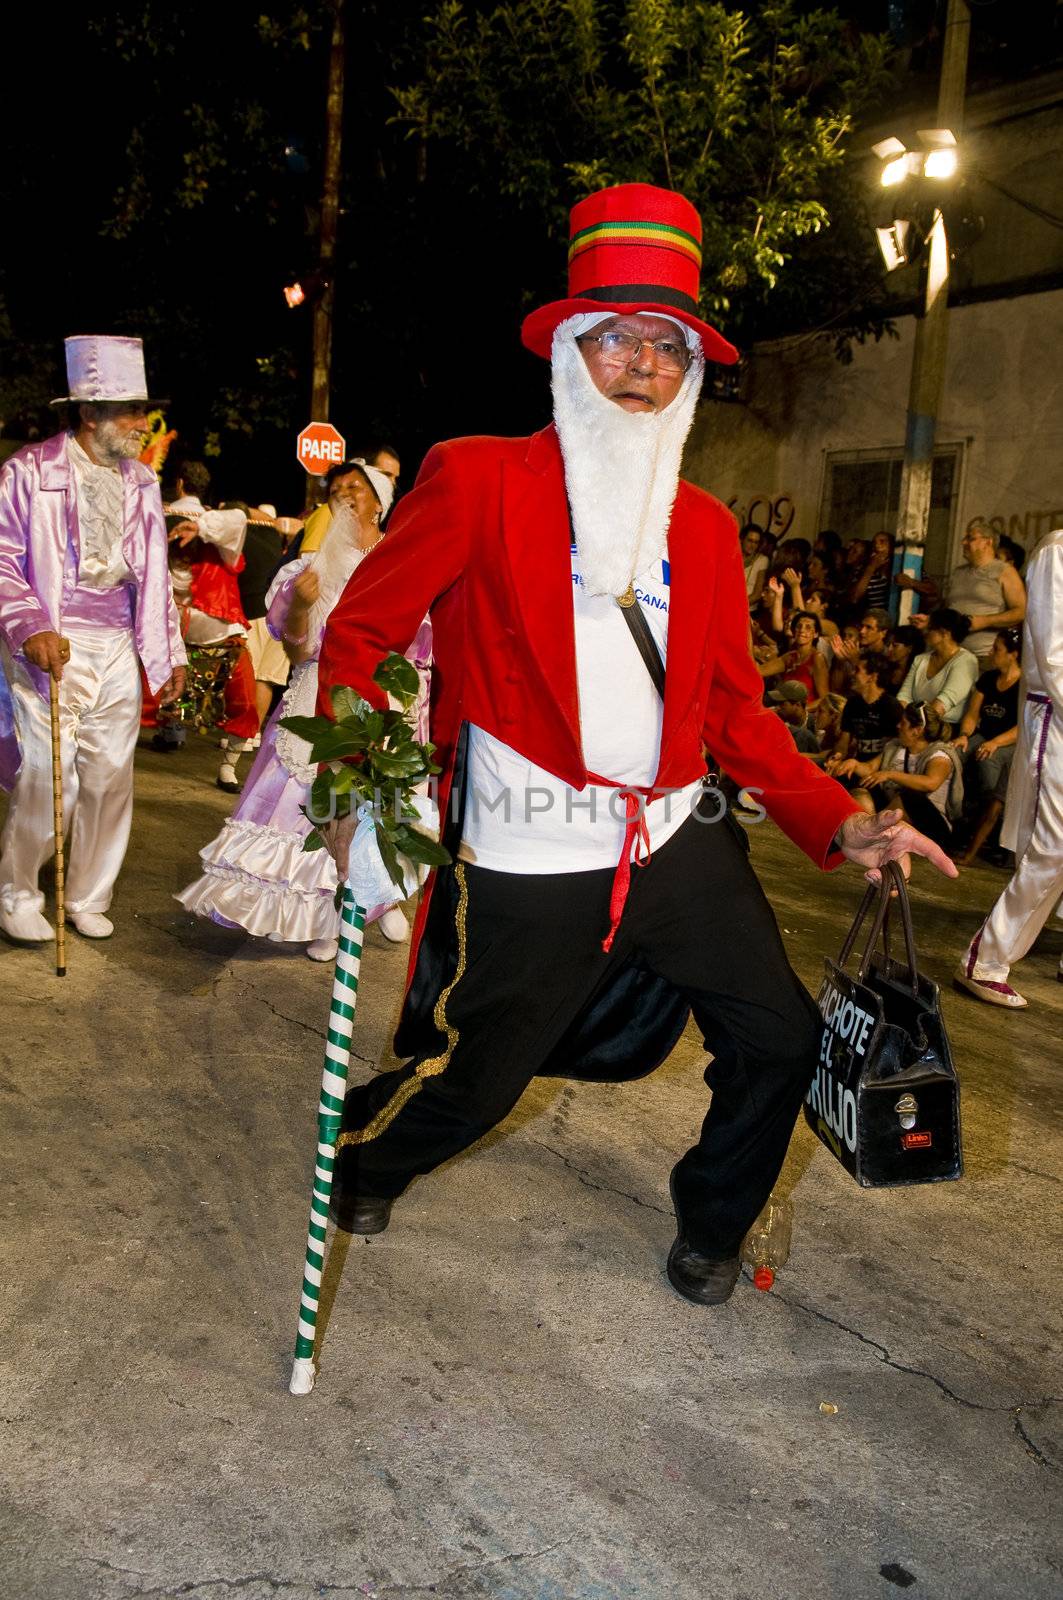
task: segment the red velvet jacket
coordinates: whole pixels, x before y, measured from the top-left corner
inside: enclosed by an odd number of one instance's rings
[[[323,711],[332,685],[348,684],[379,706],[385,703],[370,676],[384,653],[406,649],[427,609],[431,611],[434,637],[432,732],[446,776],[462,721],[478,725],[578,790],[587,784],[579,728],[574,628],[571,604],[570,530],[559,442],[553,425],[528,439],[467,438],[438,445],[428,454],[414,490],[400,502],[386,537],[362,562],[329,619],[318,670]],[[842,820],[856,808],[846,791],[799,753],[782,719],[762,705],[763,683],[750,654],[745,576],[733,517],[715,498],[681,480],[667,538],[671,578],[665,707],[656,787],[680,787],[704,773],[703,744],[738,783],[759,788],[768,814],[820,866],[840,864],[830,844]]]
[[[385,539],[362,561],[328,622],[319,664],[320,709],[330,715],[330,687],[347,684],[379,707],[386,703],[370,676],[385,653],[406,650],[427,610],[431,612],[434,639],[431,732],[441,766],[440,809],[446,815],[462,724],[474,723],[578,790],[587,783],[579,725],[568,511],[559,441],[552,425],[529,439],[468,438],[437,445],[426,458],[414,490],[400,502]],[[657,788],[680,787],[704,775],[704,747],[738,783],[758,789],[769,816],[819,865],[833,868],[844,859],[830,847],[841,821],[857,808],[845,790],[799,753],[782,719],[762,705],[763,683],[751,656],[745,578],[735,521],[709,494],[681,481],[667,537],[671,579],[665,702]],[[619,1078],[646,1072],[668,1053],[687,1017],[685,1003],[651,974],[622,973],[601,1006],[565,1041],[556,1070],[569,1072],[571,1061],[592,1063],[581,1075]],[[433,1000],[453,969],[454,951],[444,949],[453,917],[439,915],[421,946],[436,874],[422,897],[411,952],[408,994],[396,1046],[399,1055],[433,1048]]]
[[[329,619],[319,665],[320,709],[331,715],[330,686],[349,685],[378,707],[387,703],[370,677],[387,651],[406,649],[426,611],[431,611],[434,652],[431,731],[440,764],[440,811],[446,815],[462,723],[474,723],[578,790],[588,782],[580,740],[568,506],[557,431],[552,426],[529,438],[459,438],[429,450],[415,486],[397,508],[386,536],[363,560]],[[749,607],[735,519],[712,495],[681,481],[667,538],[671,581],[664,718],[656,788],[680,787],[704,775],[704,746],[735,780],[756,790],[772,819],[821,867],[840,866],[831,839],[855,806],[843,788],[797,751],[786,724],[762,703],[764,684],[749,649]],[[548,1071],[614,1079],[645,1074],[669,1053],[687,1017],[685,1002],[653,974],[626,971],[560,1047]],[[431,1006],[453,971],[453,875],[446,874],[449,905],[429,922],[429,902],[440,874],[428,879],[411,945],[407,998],[394,1050],[403,1055],[438,1049]]]

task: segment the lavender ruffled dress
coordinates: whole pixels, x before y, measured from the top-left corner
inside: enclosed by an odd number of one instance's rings
[[[340,918],[334,905],[337,877],[334,862],[326,850],[302,851],[311,826],[300,808],[307,804],[316,768],[306,764],[309,746],[278,725],[281,719],[292,714],[313,714],[317,688],[317,663],[322,638],[319,630],[312,658],[293,667],[287,690],[263,731],[262,744],[236,809],[215,839],[199,853],[205,871],[176,897],[189,911],[229,927],[241,927],[252,935],[277,941],[306,942],[335,938]],[[303,556],[284,568],[267,596],[267,622],[273,637],[281,638],[295,580],[314,558]],[[415,709],[417,737],[426,741],[432,629],[426,618],[406,654],[418,669],[422,686]],[[381,915],[385,907],[377,907],[367,917],[367,923]]]

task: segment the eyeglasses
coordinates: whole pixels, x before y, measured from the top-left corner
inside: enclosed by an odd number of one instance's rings
[[[576,336],[576,342],[593,341],[599,344],[603,360],[611,364],[627,365],[636,360],[645,345],[652,348],[656,357],[658,371],[662,373],[681,373],[687,370],[692,359],[690,350],[685,345],[668,340],[645,341],[632,334],[618,330],[612,330],[599,334],[587,334]]]

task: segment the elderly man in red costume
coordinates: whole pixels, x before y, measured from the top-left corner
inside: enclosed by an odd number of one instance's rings
[[[341,1226],[366,1234],[387,1227],[392,1203],[412,1180],[470,1145],[507,1114],[535,1074],[623,1078],[648,1073],[669,1053],[691,1012],[711,1052],[711,1103],[698,1140],[671,1173],[678,1228],[666,1270],[674,1288],[701,1305],[727,1300],[739,1275],[739,1245],[776,1180],[818,1050],[819,1013],[789,965],[770,906],[749,864],[747,842],[707,779],[704,749],[740,784],[757,788],[768,814],[821,867],[853,860],[870,870],[916,851],[954,875],[942,853],[893,813],[868,818],[841,787],[798,754],[787,728],[762,702],[762,682],[750,655],[745,581],[736,525],[722,504],[678,477],[707,359],[733,363],[737,352],[698,316],[701,219],[681,195],[638,184],[592,194],[572,210],[569,297],[527,317],[523,342],[552,364],[554,423],[528,439],[459,439],[433,448],[383,543],[365,559],[330,618],[319,667],[323,709],[332,685],[349,685],[381,705],[370,675],[386,651],[405,648],[428,608],[436,646],[431,731],[445,769],[440,794],[455,865],[437,872],[420,912],[397,1051],[409,1064],[349,1093],[337,1164],[332,1215]],[[450,335],[489,364],[491,337],[468,309]],[[342,868],[354,824],[347,818],[324,830]]]
[[[128,843],[133,805],[133,761],[141,710],[140,660],[151,690],[164,704],[179,698],[183,688],[185,655],[167,567],[167,537],[156,473],[137,459],[148,433],[148,400],[141,340],[80,335],[66,341],[69,394],[71,428],[13,454],[0,469],[0,652],[11,695],[22,764],[14,780],[0,851],[0,930],[19,942],[51,939],[37,876],[53,848],[48,675],[59,681],[64,813],[71,831],[65,907],[76,928],[87,937],[106,938],[114,929],[106,913]]]

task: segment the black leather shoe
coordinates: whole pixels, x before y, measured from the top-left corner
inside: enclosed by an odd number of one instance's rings
[[[701,1305],[717,1305],[725,1303],[731,1296],[741,1271],[740,1257],[722,1259],[710,1257],[692,1248],[686,1238],[683,1220],[676,1193],[674,1172],[670,1180],[670,1190],[679,1231],[670,1251],[667,1263],[667,1276],[672,1286],[688,1300]]]
[[[370,1235],[384,1232],[388,1226],[393,1202],[389,1199],[363,1195],[350,1194],[334,1190],[329,1202],[329,1215],[338,1228],[350,1233],[361,1235]]]
[[[703,1305],[721,1305],[730,1298],[741,1272],[741,1258],[719,1260],[708,1257],[692,1249],[687,1243],[683,1235],[679,1233],[672,1247],[667,1261],[667,1276],[673,1287],[688,1300]]]

